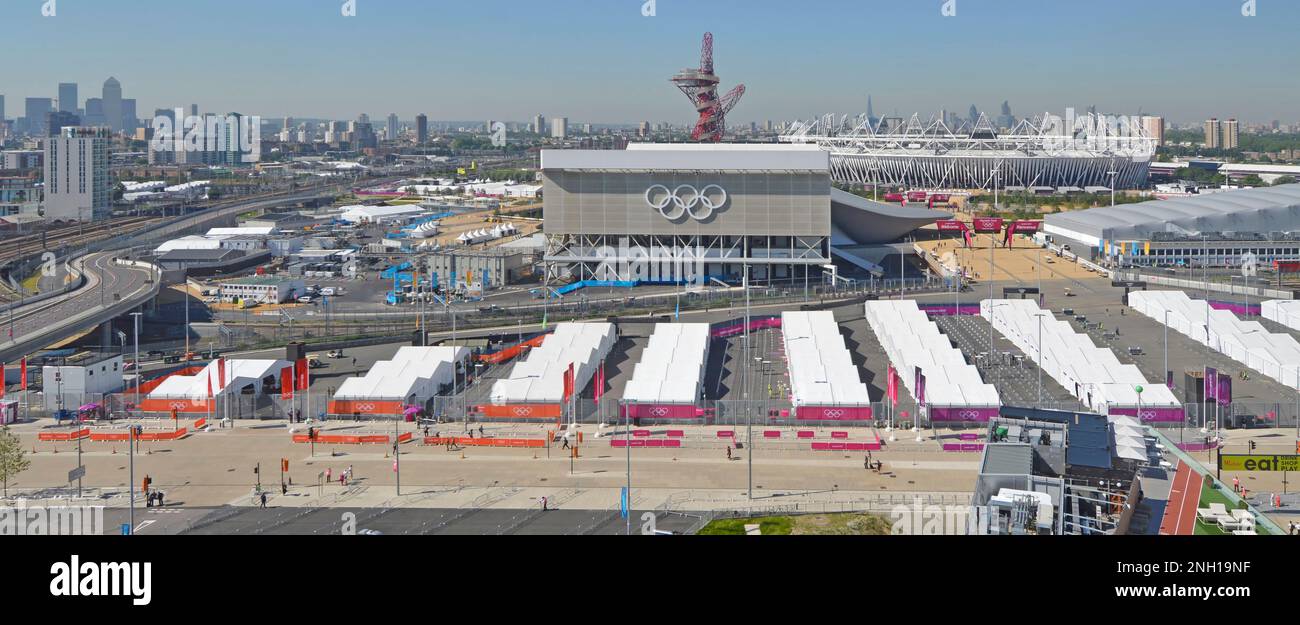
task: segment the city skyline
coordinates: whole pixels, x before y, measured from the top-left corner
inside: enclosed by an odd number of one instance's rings
[[[342,17],[336,2],[288,0],[269,7],[246,0],[178,5],[157,0],[127,0],[135,11],[122,11],[120,6],[61,4],[55,17],[41,17],[39,9],[9,3],[0,11],[15,28],[6,41],[16,51],[40,45],[44,53],[8,70],[0,91],[13,103],[29,97],[57,97],[59,83],[76,82],[86,90],[115,75],[144,111],[202,103],[204,111],[238,111],[269,118],[351,119],[364,112],[377,117],[394,111],[405,122],[424,112],[433,120],[526,120],[539,113],[593,124],[622,124],[648,120],[687,124],[693,117],[667,79],[698,60],[699,36],[712,29],[721,42],[717,69],[724,82],[748,84],[751,93],[733,115],[737,121],[808,119],[827,112],[863,113],[870,93],[878,115],[965,111],[972,103],[991,115],[1008,99],[1017,117],[1095,105],[1099,111],[1158,114],[1179,125],[1232,116],[1248,124],[1300,118],[1284,104],[1300,98],[1300,87],[1281,79],[1290,65],[1269,43],[1287,35],[1285,17],[1300,17],[1300,7],[1265,3],[1257,17],[1243,17],[1236,2],[1187,4],[1160,0],[1133,6],[1110,0],[1090,5],[1089,13],[1022,0],[1007,0],[996,7],[958,0],[956,17],[943,17],[939,2],[857,2],[814,0],[799,7],[805,25],[772,46],[771,26],[790,17],[788,4],[773,1],[685,3],[658,0],[654,17],[641,16],[641,2],[558,1],[539,12],[521,11],[518,3],[491,0],[472,7],[440,7],[436,22],[418,2],[359,2],[357,17]],[[154,54],[190,39],[217,40],[231,31],[247,39],[216,57]],[[132,38],[118,36],[133,26],[132,15],[160,11],[185,27]],[[202,62],[218,62],[239,84],[238,90],[200,70]],[[477,48],[472,62],[442,62],[439,50]],[[1111,7],[1123,8],[1124,20],[1097,20]],[[963,54],[972,37],[978,37],[983,55]],[[1227,62],[1239,60],[1227,79],[1218,78]],[[368,88],[340,89],[364,76]],[[818,19],[840,12],[854,19]],[[995,31],[1016,33],[1014,37],[988,37]]]

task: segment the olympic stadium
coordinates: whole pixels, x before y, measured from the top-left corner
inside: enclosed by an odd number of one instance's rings
[[[543,150],[541,162],[547,244],[544,260],[556,277],[643,283],[712,280],[739,284],[748,268],[750,280],[789,281],[820,279],[822,269],[837,259],[867,271],[881,272],[878,262],[844,250],[855,247],[887,244],[950,214],[926,209],[880,204],[833,188],[829,154],[816,145],[763,144],[631,144],[627,150]]]
[[[781,140],[786,143],[816,145],[830,152],[830,173],[836,182],[941,190],[1012,188],[1066,190],[1109,189],[1113,182],[1119,188],[1139,188],[1145,186],[1157,142],[1137,123],[1107,124],[1108,118],[1092,115],[1064,121],[1049,115],[1023,120],[1006,132],[998,132],[983,115],[973,124],[965,122],[953,128],[936,118],[924,123],[916,114],[904,123],[900,117],[887,125],[883,119],[873,124],[862,117],[852,121],[828,116],[809,122],[796,122]],[[1065,127],[1078,129],[1066,133]]]

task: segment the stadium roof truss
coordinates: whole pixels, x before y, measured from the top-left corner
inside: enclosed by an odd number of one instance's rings
[[[1087,114],[1071,123],[1045,114],[1020,121],[1006,132],[999,132],[983,113],[974,123],[965,120],[954,128],[935,116],[923,122],[917,113],[901,124],[887,125],[887,119],[870,120],[863,116],[852,118],[827,115],[812,121],[796,121],[780,141],[798,144],[815,144],[830,152],[832,176],[838,182],[946,189],[1049,186],[1064,187],[1110,186],[1112,171],[1118,188],[1144,185],[1157,142],[1142,127],[1123,118],[1111,123],[1112,118]]]

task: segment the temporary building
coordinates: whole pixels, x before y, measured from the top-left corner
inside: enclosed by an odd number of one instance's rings
[[[569,367],[573,365],[575,393],[579,393],[591,380],[597,368],[607,355],[616,341],[616,329],[612,323],[560,323],[539,347],[532,349],[525,360],[516,363],[508,377],[495,382],[490,393],[491,406],[481,407],[490,416],[526,418],[559,417],[564,396],[564,376]]]
[[[360,414],[383,415],[401,415],[407,405],[425,406],[432,398],[449,390],[454,385],[457,362],[464,368],[470,356],[469,348],[444,346],[432,347],[405,346],[399,349],[392,360],[376,362],[363,376],[348,378],[340,385],[330,404],[330,413],[341,415]]]
[[[916,396],[916,370],[920,370],[925,379],[926,394],[924,404],[931,421],[986,421],[999,414],[1000,398],[994,386],[983,381],[977,368],[967,363],[965,357],[938,328],[913,300],[884,300],[866,302],[865,317],[908,391]]]
[[[623,392],[623,399],[627,408],[627,414],[635,418],[692,418],[696,416],[696,402],[700,397],[710,337],[710,325],[701,323],[679,324],[666,323],[657,325]]]
[[[176,375],[164,379],[142,402],[141,408],[147,412],[168,412],[174,409],[183,413],[208,413],[211,407],[207,403],[209,387],[214,398],[241,393],[245,388],[252,387],[254,394],[262,394],[265,386],[278,384],[281,370],[294,365],[286,360],[246,360],[230,359],[224,361],[224,378],[220,373],[223,368],[219,359],[210,363],[194,376]]]
[[[824,420],[867,420],[872,417],[871,402],[867,386],[860,380],[858,370],[845,346],[833,313],[825,311],[811,312],[784,312],[782,316],[783,341],[788,360],[793,404],[798,419]]]

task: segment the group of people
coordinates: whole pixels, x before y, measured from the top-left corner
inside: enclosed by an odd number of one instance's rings
[[[874,461],[871,453],[869,450],[864,458],[864,470],[871,470],[877,473],[880,473],[883,467],[883,463],[880,461]]]
[[[347,483],[353,479],[353,468],[351,464],[344,470],[338,473],[338,480],[341,486],[346,487]],[[324,479],[327,484],[333,481],[333,473],[332,468],[327,467],[324,472]]]
[[[164,494],[160,491],[148,491],[145,493],[146,497],[146,507],[163,507],[164,503]]]

